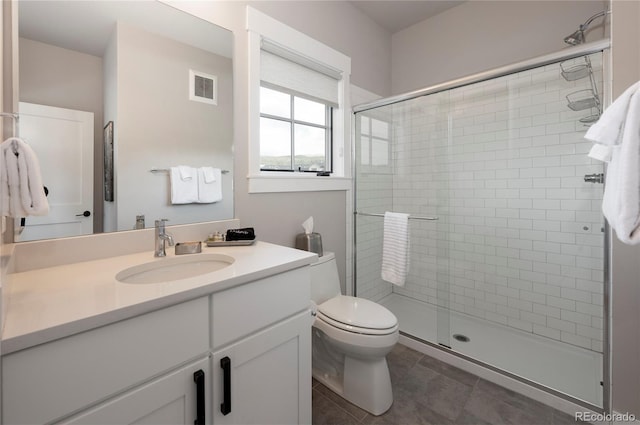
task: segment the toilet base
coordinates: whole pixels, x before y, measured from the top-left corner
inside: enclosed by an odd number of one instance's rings
[[[348,356],[333,349],[320,332],[314,329],[313,354],[313,377],[328,388],[348,401],[368,412],[376,416],[383,414],[390,408],[393,402],[393,395],[390,376],[386,357],[364,358]]]
[[[345,358],[345,369],[346,373],[342,376],[331,376],[313,368],[313,377],[328,388],[348,401],[373,415],[378,416],[386,412],[391,406],[393,402],[393,395],[387,362],[385,358],[379,359],[373,364],[357,359]],[[375,387],[375,391],[370,390]]]
[[[353,358],[345,357],[345,371],[349,371],[344,376],[344,398],[356,405],[376,416],[380,415],[387,411],[391,406],[393,402],[393,396],[391,382],[387,362],[385,357],[369,361]],[[370,390],[375,387],[375,391]]]

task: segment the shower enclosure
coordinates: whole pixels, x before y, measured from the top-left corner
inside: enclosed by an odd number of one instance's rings
[[[602,381],[607,382],[605,317],[606,269],[605,241],[608,233],[601,211],[603,164],[587,157],[591,144],[582,137],[603,110],[603,47],[593,44],[397,97],[356,107],[354,261],[355,293],[383,304],[398,317],[403,335],[451,352],[581,404],[602,407],[605,400]],[[384,211],[410,213],[410,266],[405,286],[394,286],[380,279]]]

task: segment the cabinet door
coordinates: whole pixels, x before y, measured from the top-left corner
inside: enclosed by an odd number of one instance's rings
[[[304,312],[255,334],[228,347],[214,353],[212,370],[213,378],[213,421],[215,425],[230,424],[241,424],[245,425],[258,424],[296,424],[311,423],[311,318],[309,312]]]
[[[61,422],[65,424],[130,424],[169,425],[188,424],[203,425],[211,423],[209,395],[210,386],[207,381],[210,377],[210,358],[205,358],[154,380],[99,405]]]

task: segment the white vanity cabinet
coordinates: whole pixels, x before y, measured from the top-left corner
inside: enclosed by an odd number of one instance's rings
[[[75,424],[284,424],[311,423],[311,352],[310,269],[305,266],[239,285],[192,300],[11,353],[2,357],[2,425],[54,423]]]
[[[209,334],[209,296],[194,300],[13,353],[2,357],[2,424],[39,424],[57,422],[72,415],[86,413],[88,418],[96,418],[96,423],[119,423],[115,416],[111,419],[109,413],[119,413],[118,418],[131,414],[131,419],[140,419],[164,406],[164,400],[153,400],[175,373],[183,375],[184,379],[178,377],[174,395],[186,394],[193,401],[197,390],[192,374],[199,369],[206,371],[210,353]],[[141,402],[134,412],[117,412],[122,406],[127,406],[128,398]],[[190,417],[195,415],[197,404],[186,406]],[[80,420],[76,423],[89,423],[93,422]],[[167,399],[166,408],[172,400]],[[195,361],[195,365],[184,366]],[[154,422],[161,423],[156,416]]]
[[[213,383],[213,400],[212,407],[214,424],[311,424],[311,346],[310,279],[308,267],[305,267],[216,294],[212,297],[213,329],[212,339],[214,347],[212,371]]]

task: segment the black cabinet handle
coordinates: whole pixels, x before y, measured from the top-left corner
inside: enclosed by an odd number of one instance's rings
[[[224,416],[231,412],[231,363],[230,358],[226,356],[220,360],[220,366],[223,370],[223,402],[221,405],[221,412]]]
[[[194,421],[194,425],[205,425],[205,374],[202,369],[194,372],[193,377],[196,384],[196,420]]]

